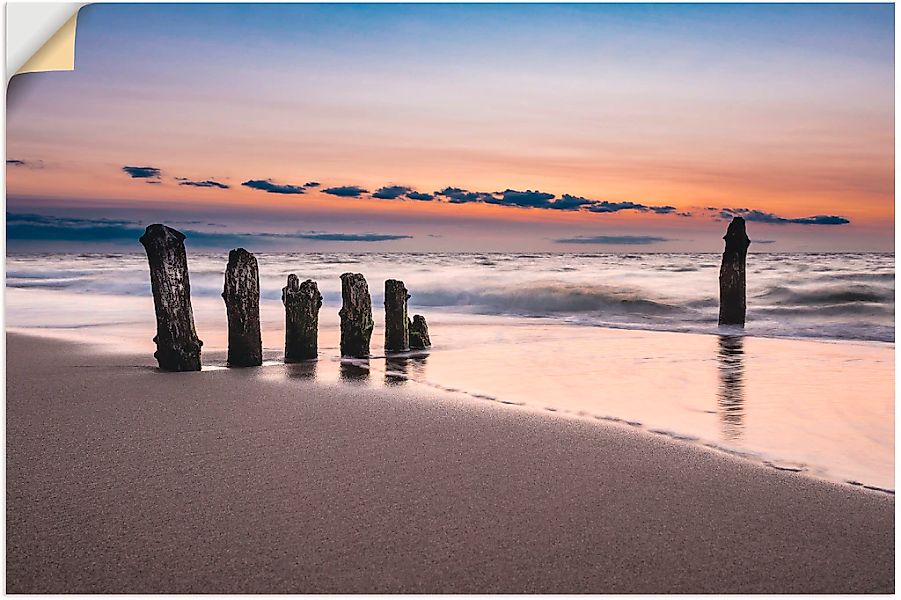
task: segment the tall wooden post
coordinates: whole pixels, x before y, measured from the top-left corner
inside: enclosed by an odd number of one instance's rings
[[[372,316],[371,299],[366,281],[362,274],[356,273],[345,273],[341,275],[343,305],[339,313],[341,321],[341,336],[340,343],[342,356],[360,358],[367,358],[370,354],[370,339],[374,324]]]
[[[404,352],[410,350],[409,322],[407,308],[407,301],[410,297],[403,281],[391,279],[385,281],[385,352]]]
[[[158,347],[154,355],[158,362],[160,369],[168,371],[199,371],[201,367],[201,351],[202,341],[198,338],[195,330],[190,295],[190,286],[184,241],[185,237],[181,232],[161,224],[149,225],[139,240],[144,247],[148,258],[157,325],[157,335],[153,338]]]
[[[227,365],[233,367],[261,366],[262,362],[262,348],[260,322],[259,298],[260,294],[258,265],[255,256],[242,248],[238,248],[230,251],[225,274],[225,281],[222,296],[225,302],[228,321],[228,346]]]
[[[316,359],[318,354],[318,314],[322,304],[322,297],[315,282],[309,279],[299,284],[299,278],[294,274],[289,274],[287,281],[287,286],[282,289],[282,299],[286,312],[285,362],[292,362]]]
[[[735,217],[731,222],[724,237],[725,245],[719,277],[720,291],[720,304],[718,321],[720,325],[744,325],[746,314],[746,264],[747,250],[750,244],[745,228],[745,220],[741,217]]]

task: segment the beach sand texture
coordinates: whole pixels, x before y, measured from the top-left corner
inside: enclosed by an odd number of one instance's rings
[[[167,374],[155,371],[153,357],[97,353],[88,346],[7,334],[7,592],[894,592],[894,496],[780,471],[643,432],[443,393],[411,382],[391,389],[288,377],[263,377],[263,371],[288,367]]]

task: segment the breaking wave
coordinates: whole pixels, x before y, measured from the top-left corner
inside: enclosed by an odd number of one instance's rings
[[[341,304],[339,274],[351,270],[366,274],[376,308],[383,302],[381,283],[386,278],[403,278],[412,295],[411,306],[413,310],[541,317],[563,320],[572,324],[678,331],[715,332],[718,306],[718,255],[706,254],[362,254],[272,254],[258,254],[263,303],[280,304],[281,289],[289,272],[318,281],[327,310]],[[754,335],[894,341],[894,256],[890,254],[831,254],[801,255],[751,254],[748,260],[748,323],[744,333]],[[136,254],[8,255],[7,289],[119,297],[123,300],[151,295],[144,256]],[[190,255],[192,295],[197,298],[219,299],[225,262],[223,255]]]

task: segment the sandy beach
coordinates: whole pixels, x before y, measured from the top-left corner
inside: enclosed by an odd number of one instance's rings
[[[305,378],[303,365],[163,375],[150,356],[101,353],[86,345],[7,334],[7,592],[892,592],[894,588],[894,496],[777,470],[670,439],[599,422],[473,399],[408,382],[381,389],[355,383],[353,373],[333,384]]]

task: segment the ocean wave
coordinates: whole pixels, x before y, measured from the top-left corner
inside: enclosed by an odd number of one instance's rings
[[[894,297],[894,289],[892,288],[861,284],[844,286],[838,285],[829,285],[813,288],[793,288],[785,286],[778,286],[772,287],[760,294],[755,295],[754,298],[779,304],[796,305],[827,305],[848,303],[869,302],[875,303],[893,301]]]
[[[427,307],[473,307],[479,309],[518,314],[544,314],[596,312],[612,309],[621,312],[663,315],[679,311],[680,307],[662,301],[640,296],[640,292],[607,286],[593,286],[546,282],[521,285],[512,285],[490,288],[469,289],[449,288],[418,289],[415,294],[415,305]]]
[[[341,305],[340,274],[348,270],[363,273],[369,281],[374,310],[381,310],[384,279],[402,278],[411,292],[410,310],[547,317],[578,324],[675,331],[716,332],[718,304],[718,258],[711,254],[576,254],[562,255],[530,253],[406,254],[375,253],[355,255],[338,254],[259,253],[261,298],[274,309],[279,304],[287,273],[317,280],[326,305]],[[892,255],[760,255],[749,257],[747,334],[892,341],[894,337],[894,260]],[[7,256],[7,288],[121,298],[124,306],[151,294],[145,256],[138,254],[112,255],[36,254]],[[220,301],[227,255],[190,254],[192,297]]]

